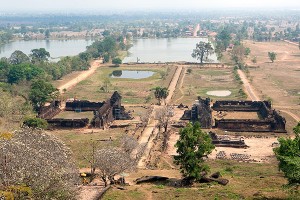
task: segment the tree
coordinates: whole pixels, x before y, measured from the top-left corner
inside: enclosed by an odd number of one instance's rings
[[[232,60],[236,63],[234,64],[243,65],[244,63],[244,59],[246,52],[246,48],[242,45],[237,45],[235,46],[234,46],[231,52],[231,54]]]
[[[246,48],[245,49],[245,56],[246,56],[250,55],[251,51],[252,50],[248,47]]]
[[[198,59],[196,60],[200,60],[201,65],[202,64],[204,60],[208,60],[208,55],[212,54],[213,50],[213,49],[210,42],[206,43],[201,41],[200,42],[196,44],[196,48],[193,50],[192,57]]]
[[[75,163],[70,150],[60,141],[55,137],[53,135],[47,134],[41,130],[23,127],[23,128],[12,133],[0,133],[0,187],[4,191],[12,186],[24,185],[31,188],[33,199],[75,199],[77,189],[74,185],[79,183],[78,177],[79,171]]]
[[[192,73],[192,69],[190,68],[187,69],[188,74],[191,74]]]
[[[79,58],[84,61],[87,62],[92,58],[90,57],[92,57],[90,53],[86,52],[83,52],[79,54]]]
[[[216,37],[216,39],[219,45],[218,45],[221,50],[225,50],[226,52],[226,50],[229,45],[231,40],[231,36],[228,28],[224,28]]]
[[[122,60],[119,58],[114,58],[113,60],[112,58],[112,63],[117,67],[119,67],[120,64],[122,64]]]
[[[276,60],[276,56],[278,55],[274,52],[268,52],[268,56],[272,63]]]
[[[280,146],[276,148],[274,148],[274,152],[279,162],[279,169],[283,172],[285,176],[288,180],[290,186],[298,186],[299,188],[300,182],[300,121],[298,124],[293,130],[295,134],[295,138],[294,139],[288,138],[279,138],[278,140],[280,144]]]
[[[99,175],[107,187],[108,179],[112,185],[115,182],[114,179],[115,176],[124,172],[129,172],[135,169],[142,155],[143,151],[145,147],[144,145],[139,145],[135,138],[128,136],[124,136],[121,140],[121,147],[119,148],[111,146],[107,146],[96,151],[95,156],[95,166],[99,171]]]
[[[165,100],[169,94],[169,92],[167,88],[166,87],[162,88],[160,87],[156,87],[154,90],[154,94],[156,99],[158,99],[159,103],[160,106],[161,104],[161,100],[163,99]]]
[[[46,102],[51,101],[58,97],[59,93],[57,89],[53,87],[53,85],[43,80],[37,80],[31,84],[31,90],[30,88],[29,98],[34,108],[38,113],[45,104]]]
[[[24,53],[21,51],[17,50],[13,52],[9,58],[9,60],[8,58],[10,64],[12,64],[16,65],[21,63],[25,63],[30,61],[29,57]]]
[[[199,180],[202,176],[202,172],[208,171],[209,167],[204,164],[204,157],[211,153],[214,148],[212,141],[209,135],[201,130],[200,123],[196,122],[194,125],[190,123],[184,128],[180,130],[180,137],[175,146],[177,150],[178,155],[175,156],[175,163],[180,165],[181,172],[184,177],[190,178],[194,180]]]
[[[103,87],[102,85],[101,90],[103,90],[105,92],[109,92],[109,87],[111,84],[110,79],[109,78],[105,78],[103,81]]]
[[[0,126],[0,133],[2,128],[6,130],[13,130],[18,127],[20,126],[20,122],[23,120],[24,116],[32,114],[32,108],[28,102],[21,98],[16,95],[16,96],[13,95],[9,92],[2,91],[2,89],[0,89],[0,117],[1,121]],[[21,92],[19,87],[18,86],[17,91],[19,93]],[[14,91],[11,93],[15,93]]]
[[[30,53],[31,61],[34,63],[39,62],[43,62],[48,61],[49,56],[50,58],[50,54],[49,52],[44,49],[46,48],[38,48],[40,49],[35,49],[31,50],[31,55]]]
[[[25,80],[29,81],[35,78],[40,77],[44,77],[45,72],[44,71],[44,70],[37,66],[29,63],[25,63],[21,64],[15,65],[10,66],[9,71],[7,75],[7,81],[12,84],[13,83],[18,83],[21,81]]]
[[[46,120],[44,119],[32,117],[28,117],[30,118],[25,118],[24,123],[23,121],[23,125],[33,128],[35,128],[46,129],[48,126],[48,124]]]
[[[45,38],[48,39],[50,36],[50,31],[51,30],[47,29],[44,34],[45,34]]]
[[[169,106],[164,106],[160,108],[158,108],[155,112],[155,119],[158,120],[159,130],[160,130],[162,126],[164,128],[164,132],[167,132],[167,130],[170,119],[174,114],[173,107]]]

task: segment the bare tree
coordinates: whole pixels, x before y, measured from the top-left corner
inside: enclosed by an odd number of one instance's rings
[[[135,138],[129,136],[125,136],[121,138],[121,143],[119,148],[111,146],[100,149],[96,151],[95,156],[95,163],[96,169],[99,169],[99,175],[105,184],[106,187],[109,180],[111,184],[114,183],[114,178],[115,176],[124,172],[128,172],[132,171],[136,168],[137,164],[141,157],[145,145],[139,145]]]
[[[168,125],[171,117],[174,115],[174,111],[172,106],[164,106],[162,107],[157,109],[155,113],[155,120],[156,118],[159,122],[158,127],[159,125],[159,130],[160,130],[162,126],[164,128],[164,132],[167,132]]]
[[[22,184],[28,186],[32,190],[34,199],[75,199],[76,194],[75,189],[75,185],[79,180],[78,176],[79,172],[72,158],[72,155],[69,149],[59,140],[53,136],[45,133],[41,130],[28,128],[23,128],[12,133],[6,133],[5,137],[0,137],[0,186],[4,187]]]
[[[10,94],[7,92],[5,92],[0,89],[0,119],[2,118],[0,126],[1,127],[5,130],[10,130],[19,127],[20,123],[24,117],[26,115],[30,114],[32,109],[32,107],[21,98]]]

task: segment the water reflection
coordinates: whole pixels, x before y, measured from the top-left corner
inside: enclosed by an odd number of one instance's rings
[[[141,79],[150,77],[156,72],[150,71],[146,71],[130,70],[114,70],[110,76],[113,78],[120,78],[137,79]]]
[[[130,54],[123,60],[123,63],[133,62],[137,62],[137,56],[140,60],[140,62],[152,62],[150,63],[159,62],[176,62],[180,61],[193,62],[200,62],[192,57],[191,54],[197,43],[201,41],[208,42],[208,38],[162,38],[160,39],[138,39],[133,42],[133,46],[129,50]],[[209,60],[212,62],[218,62],[216,54],[215,53],[209,56]]]

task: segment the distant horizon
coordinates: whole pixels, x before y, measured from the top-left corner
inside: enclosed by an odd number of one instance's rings
[[[0,0],[1,5],[0,10],[1,13],[8,13],[12,14],[25,13],[39,14],[56,13],[90,13],[88,12],[96,13],[100,12],[104,14],[114,14],[130,12],[141,12],[145,11],[150,12],[173,12],[177,11],[188,12],[218,10],[251,10],[255,9],[264,10],[300,10],[300,1],[294,0],[254,0],[250,1],[230,0],[225,1],[221,0],[201,0],[201,2],[197,0],[153,0],[149,1],[143,0],[112,0],[108,1],[100,0],[87,0],[83,1],[79,0],[53,0],[49,1],[33,0]]]
[[[84,9],[78,10],[49,10],[39,11],[31,10],[33,11],[27,10],[17,10],[13,11],[7,10],[0,10],[0,17],[7,16],[16,16],[25,15],[29,16],[58,15],[68,15],[72,16],[81,15],[87,15],[85,16],[94,15],[98,16],[105,15],[130,15],[135,16],[133,15],[153,14],[157,13],[164,14],[175,14],[173,13],[184,14],[192,13],[197,14],[209,13],[217,11],[228,12],[233,12],[233,14],[236,12],[251,12],[255,13],[260,12],[268,12],[277,11],[281,12],[294,11],[300,11],[300,7],[298,8],[255,8],[255,10],[252,8],[247,8],[241,7],[239,8],[216,8],[190,9],[174,9],[170,10],[166,9],[157,10],[148,10],[146,11],[142,9],[130,10],[82,10]]]

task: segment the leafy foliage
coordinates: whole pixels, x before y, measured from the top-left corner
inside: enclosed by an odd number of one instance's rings
[[[34,63],[39,62],[43,62],[48,61],[49,56],[50,58],[50,54],[49,52],[44,49],[46,48],[38,48],[40,49],[35,49],[31,50],[31,55],[30,53],[31,61]]]
[[[200,42],[196,44],[196,48],[193,50],[192,57],[197,59],[200,60],[201,65],[205,59],[206,62],[208,59],[208,55],[212,54],[213,52],[213,47],[212,47],[210,42],[206,43],[201,41]]]
[[[29,117],[31,118],[26,118],[23,123],[24,125],[29,127],[34,128],[46,129],[48,125],[47,121],[43,119],[39,118],[33,118]]]
[[[35,110],[38,111],[39,111],[42,106],[44,106],[45,103],[51,100],[54,100],[58,95],[59,94],[57,89],[52,86],[52,84],[47,82],[43,80],[38,80],[34,82],[33,82],[31,86],[29,97]]]
[[[226,50],[229,45],[232,38],[231,39],[230,31],[228,27],[226,27],[219,32],[216,38],[218,45],[217,45],[219,49],[223,50],[227,51]]]
[[[159,105],[161,105],[161,101],[162,99],[166,99],[169,93],[168,89],[166,87],[162,88],[161,87],[158,87],[154,88],[154,94],[156,99],[158,99],[159,103]]]
[[[284,172],[285,176],[288,180],[290,185],[300,184],[300,121],[297,126],[293,129],[295,134],[295,138],[294,139],[288,138],[287,139],[281,138],[278,140],[280,144],[280,146],[274,149],[274,150],[276,157],[279,161],[279,169]]]
[[[122,60],[119,58],[114,58],[113,60],[112,58],[112,63],[116,65],[114,66],[120,66],[118,65],[122,64]]]
[[[184,128],[180,130],[180,137],[175,145],[178,154],[175,158],[175,163],[180,165],[181,172],[185,178],[186,177],[192,178],[197,180],[201,178],[202,172],[210,170],[208,166],[204,164],[204,158],[215,148],[209,135],[201,130],[200,123],[196,122],[194,125],[190,123]]]
[[[274,52],[268,52],[268,56],[272,63],[276,60],[277,54]]]

